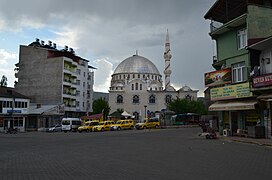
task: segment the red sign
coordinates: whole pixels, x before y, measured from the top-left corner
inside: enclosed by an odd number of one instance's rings
[[[266,75],[255,77],[253,78],[252,82],[253,82],[252,84],[253,88],[264,87],[264,86],[268,86],[272,85],[272,74],[268,74]]]
[[[215,86],[223,84],[230,84],[231,82],[231,68],[225,68],[227,69],[223,69],[211,72],[205,73],[205,86],[209,87],[211,86]]]

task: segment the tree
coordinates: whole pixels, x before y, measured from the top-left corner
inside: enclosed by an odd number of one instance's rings
[[[0,82],[0,86],[3,87],[7,87],[7,81],[8,81],[6,76],[4,75],[3,74],[1,81]]]
[[[94,100],[93,103],[93,114],[96,114],[103,113],[103,119],[106,119],[110,111],[110,108],[108,102],[101,98]]]
[[[196,113],[200,115],[206,114],[207,112],[207,111],[203,102],[199,101],[191,101],[184,99],[177,98],[168,104],[167,107],[169,110],[173,111],[178,114],[191,113]]]

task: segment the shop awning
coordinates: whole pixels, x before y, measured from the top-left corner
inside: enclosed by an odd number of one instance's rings
[[[257,99],[265,101],[271,101],[272,97],[272,94],[263,94],[259,96],[258,95]]]
[[[216,102],[213,104],[209,106],[209,111],[221,111],[238,110],[248,110],[255,109],[255,104],[257,104],[257,101],[255,100],[252,100],[248,101],[220,101]]]

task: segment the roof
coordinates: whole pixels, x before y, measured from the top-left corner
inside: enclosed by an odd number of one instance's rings
[[[138,55],[134,55],[132,56],[127,58],[120,63],[116,68],[113,74],[128,73],[140,73],[144,74],[148,73],[149,74],[153,74],[160,75],[160,74],[157,68],[151,61],[144,57]]]
[[[57,114],[59,113],[53,113],[54,112],[56,111],[56,109],[59,105],[60,104],[46,105],[37,106],[37,104],[31,104],[29,108],[29,114],[37,114],[35,115],[43,114],[47,112],[50,113],[52,110],[52,112],[53,114]]]
[[[257,101],[255,100],[246,100],[248,101],[242,100],[236,100],[234,101],[218,101],[213,104],[210,106],[209,107],[209,111],[222,111],[239,110],[248,110],[255,109],[255,104],[257,104]]]
[[[11,98],[19,98],[26,99],[30,99],[30,98],[15,91],[15,89],[10,87],[0,87],[0,97]]]
[[[272,47],[272,36],[270,36],[266,38],[265,39],[253,44],[248,47],[248,49],[252,49],[259,50],[261,51],[265,49],[270,48]]]
[[[214,20],[218,22],[225,23],[233,19],[242,15],[243,14],[247,13],[247,6],[248,4],[263,5],[264,2],[260,0],[217,0],[205,15],[204,18]],[[272,0],[268,0],[271,2],[272,2]]]
[[[101,113],[100,114],[96,114],[88,116],[83,116],[80,118],[85,119],[91,119],[95,120],[102,119],[100,118],[104,115]]]

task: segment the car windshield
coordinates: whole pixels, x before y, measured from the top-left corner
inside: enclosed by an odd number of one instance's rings
[[[116,124],[121,124],[123,122],[121,121],[117,121]]]
[[[88,125],[98,125],[100,123],[98,122],[93,122]]]
[[[104,125],[106,123],[104,122],[100,122],[99,125]]]
[[[70,125],[70,121],[68,120],[63,120],[62,123],[64,125]]]

